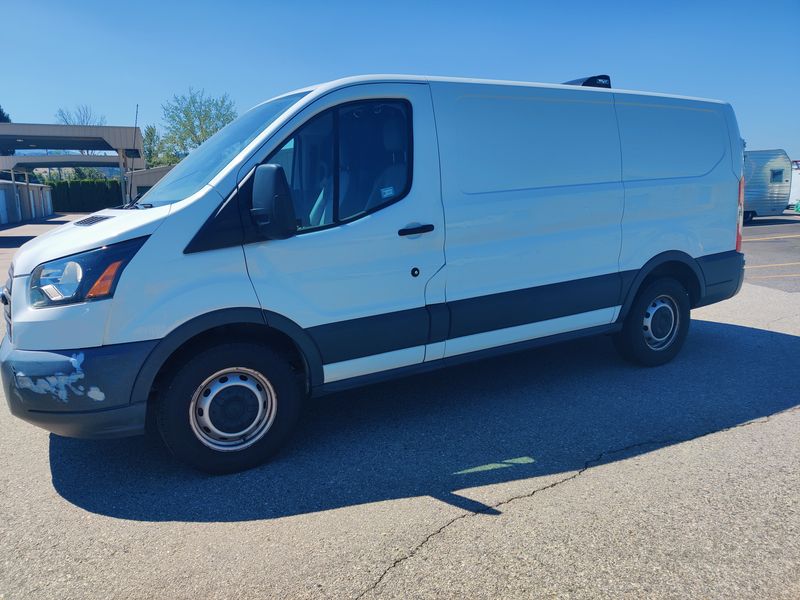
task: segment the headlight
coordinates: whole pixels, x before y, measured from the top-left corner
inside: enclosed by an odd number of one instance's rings
[[[69,256],[39,265],[32,271],[30,283],[30,305],[36,308],[69,304],[112,297],[122,271],[143,244],[147,237],[142,237]]]

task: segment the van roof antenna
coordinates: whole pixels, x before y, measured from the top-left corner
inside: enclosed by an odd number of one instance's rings
[[[565,82],[564,85],[570,85],[592,87],[611,88],[611,81],[609,75],[601,74],[577,79]]]

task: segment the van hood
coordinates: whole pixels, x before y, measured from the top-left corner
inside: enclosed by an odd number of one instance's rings
[[[51,230],[23,244],[17,251],[12,261],[12,266],[15,277],[30,274],[35,267],[46,262],[106,245],[152,234],[169,214],[171,205],[167,205],[144,209],[106,209],[80,218]]]

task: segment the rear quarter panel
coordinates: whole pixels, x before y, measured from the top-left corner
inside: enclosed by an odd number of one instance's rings
[[[677,250],[696,257],[732,250],[735,246],[738,211],[738,179],[726,112],[729,108],[726,104],[685,99],[627,94],[615,94],[615,104],[620,130],[625,198],[620,265],[622,271],[639,269],[650,259],[666,251]]]

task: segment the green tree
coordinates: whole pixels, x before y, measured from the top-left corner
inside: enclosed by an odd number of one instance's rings
[[[235,119],[237,115],[234,103],[227,94],[217,97],[207,96],[204,90],[196,90],[190,88],[188,94],[176,95],[162,106],[165,129],[164,141],[166,154],[176,156],[184,156],[190,151],[198,146],[220,129]]]
[[[151,124],[145,127],[143,135],[143,152],[147,168],[151,168],[160,166],[171,165],[178,163],[180,159],[165,143],[156,126]]]
[[[97,168],[91,167],[75,167],[73,170],[72,178],[79,180],[97,180],[106,179],[105,174]]]
[[[161,141],[161,137],[155,125],[150,124],[144,128],[143,137],[143,150],[145,162],[147,167],[150,168],[155,165],[157,159],[160,151]]]

